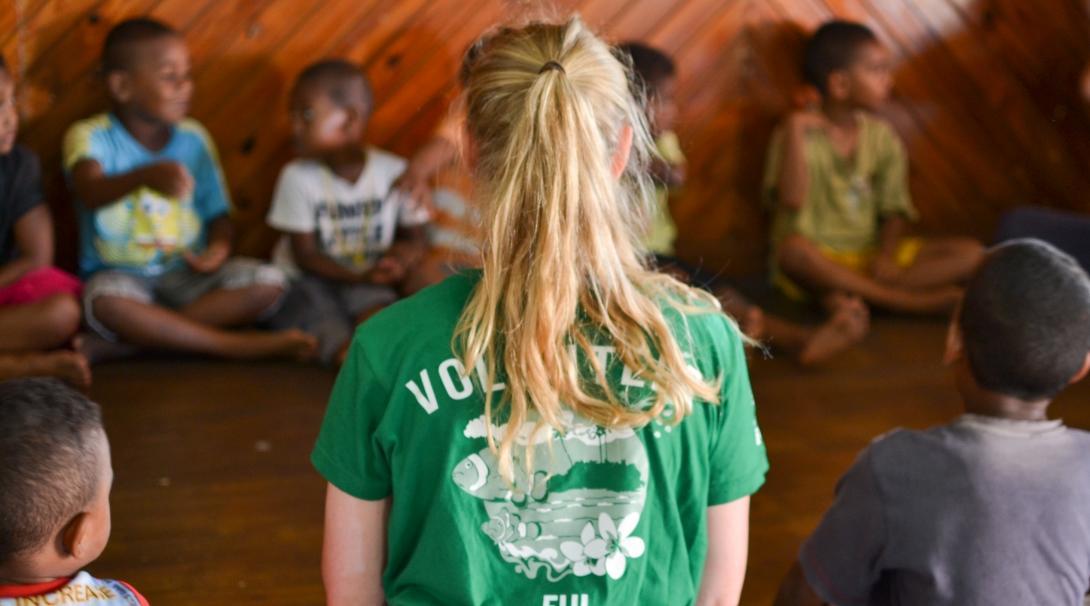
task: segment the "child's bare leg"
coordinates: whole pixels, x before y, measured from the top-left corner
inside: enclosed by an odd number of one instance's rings
[[[179,310],[182,315],[201,324],[223,328],[242,326],[251,324],[257,320],[279,300],[285,290],[281,286],[257,284],[251,286],[233,289],[218,289],[210,291]]]
[[[814,330],[807,342],[797,353],[799,362],[805,366],[823,362],[853,346],[863,340],[869,331],[870,323],[869,311],[863,301],[857,297],[838,294],[824,298],[824,303],[830,314],[826,322]]]
[[[915,289],[926,289],[959,284],[967,280],[983,260],[985,248],[978,242],[969,238],[940,238],[925,240],[914,263],[909,267],[904,269],[890,284],[894,286]]]
[[[760,340],[766,337],[766,323],[767,317],[761,309],[749,301],[734,289],[726,287],[716,288],[714,293],[726,313],[737,321],[742,332],[751,339]]]
[[[784,239],[780,246],[777,262],[782,270],[790,277],[822,292],[841,291],[855,295],[875,305],[897,311],[911,313],[946,313],[955,307],[961,295],[961,289],[954,287],[948,287],[918,291],[886,285],[834,262],[823,255],[816,245],[797,234]]]
[[[59,350],[47,352],[34,352],[14,354],[0,354],[0,381],[20,377],[56,377],[79,389],[87,389],[91,382],[91,373],[88,361],[81,353],[68,350]]]
[[[268,358],[285,358],[306,359],[312,357],[317,346],[314,338],[298,330],[287,330],[275,332],[232,332],[205,325],[164,307],[116,296],[101,296],[93,301],[93,312],[98,321],[128,342],[140,347],[191,352],[239,359]]]
[[[66,344],[78,330],[81,318],[80,306],[76,299],[67,294],[57,294],[33,303],[0,308],[0,351],[22,351],[55,349]]]

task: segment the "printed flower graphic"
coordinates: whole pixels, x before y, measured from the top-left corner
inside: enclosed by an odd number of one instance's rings
[[[520,521],[518,516],[508,511],[503,511],[499,516],[493,517],[486,523],[482,527],[482,531],[494,541],[498,544],[503,544],[516,539],[518,535],[517,529]]]
[[[587,523],[580,536],[581,543],[567,542],[561,544],[561,553],[573,562],[573,572],[578,576],[586,576],[590,574],[601,576],[607,574],[615,580],[622,578],[627,566],[627,559],[641,557],[645,550],[645,543],[641,538],[631,536],[639,520],[639,513],[629,513],[618,526],[608,514],[602,513],[599,517],[597,534],[591,523]]]

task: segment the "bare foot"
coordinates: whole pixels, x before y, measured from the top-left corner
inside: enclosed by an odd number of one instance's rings
[[[833,313],[829,320],[815,331],[799,354],[799,362],[804,365],[811,365],[823,362],[861,341],[866,335],[869,329],[869,310],[859,297],[845,297],[836,301]]]
[[[39,371],[34,374],[56,377],[83,391],[89,389],[92,379],[89,361],[82,353],[66,350],[58,350],[36,355],[36,365]]]
[[[743,333],[748,337],[756,341],[763,339],[766,335],[765,319],[763,311],[755,305],[750,305],[741,316],[739,319],[739,325]]]
[[[79,333],[73,339],[71,345],[72,349],[84,355],[91,364],[95,364],[132,357],[139,353],[139,348],[131,344],[109,341],[96,334],[90,333]]]
[[[228,333],[223,354],[228,357],[247,359],[277,358],[307,361],[315,358],[318,343],[315,337],[297,329],[291,329],[275,332],[250,331]]]

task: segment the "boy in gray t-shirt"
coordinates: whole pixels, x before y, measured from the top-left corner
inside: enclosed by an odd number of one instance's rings
[[[1055,396],[1090,370],[1090,280],[1072,258],[1039,240],[1017,240],[992,249],[971,281],[947,339],[946,361],[951,367],[967,413],[950,424],[923,431],[896,430],[874,441],[839,482],[835,501],[800,552],[798,561],[781,588],[776,605],[834,604],[838,606],[881,604],[982,606],[1081,605],[1090,584],[1090,434],[1047,419],[1046,409]]]

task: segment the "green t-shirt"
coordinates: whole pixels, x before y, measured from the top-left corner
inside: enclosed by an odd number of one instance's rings
[[[537,441],[525,430],[517,441],[514,487],[502,480],[486,442],[483,397],[451,351],[451,335],[480,273],[457,275],[377,314],[358,330],[333,392],[311,460],[322,475],[340,490],[364,500],[391,498],[384,588],[389,604],[601,606],[607,604],[689,604],[696,599],[706,551],[706,508],[753,494],[762,484],[768,467],[739,335],[721,314],[668,314],[693,365],[704,377],[722,377],[722,405],[696,403],[692,414],[675,426],[656,421],[642,428],[609,430],[572,418],[570,432]],[[612,360],[608,346],[595,353],[607,363],[609,379],[636,405],[652,394],[644,382]],[[528,473],[519,455],[533,447],[534,466]]]
[[[774,247],[788,235],[797,233],[829,249],[840,252],[862,252],[877,246],[880,219],[892,215],[901,215],[914,220],[917,214],[911,202],[907,181],[907,161],[903,144],[891,128],[881,119],[860,112],[860,127],[858,144],[853,158],[844,158],[836,150],[823,129],[814,129],[806,134],[804,151],[809,173],[808,195],[803,207],[797,211],[777,205],[777,189],[784,153],[784,133],[782,127],[773,135],[765,171],[763,189],[766,204],[774,208],[772,242]]]

